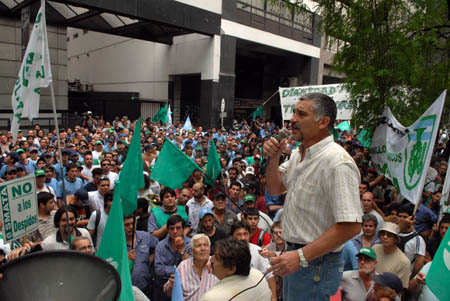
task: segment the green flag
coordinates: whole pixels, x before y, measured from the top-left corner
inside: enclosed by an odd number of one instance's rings
[[[447,231],[444,237],[441,242],[439,247],[434,257],[426,278],[426,282],[428,286],[435,296],[440,300],[450,300],[450,287],[448,284],[448,280],[450,277],[450,231]]]
[[[263,107],[261,106],[259,106],[254,112],[252,115],[253,119],[257,119],[255,118],[262,116],[263,111]]]
[[[215,186],[215,183],[211,181],[215,181],[219,175],[221,171],[221,166],[215,144],[213,140],[211,140],[210,145],[210,147],[208,153],[208,162],[206,168],[206,173],[205,182],[211,186]]]
[[[134,131],[125,162],[124,162],[122,170],[119,178],[122,184],[120,188],[120,195],[122,199],[123,212],[126,217],[135,211],[137,207],[137,200],[138,190],[144,187],[143,163],[141,149],[141,118],[139,118]]]
[[[347,120],[345,121],[344,121],[338,124],[335,128],[340,130],[343,131],[347,131],[351,130],[351,128],[350,124]]]
[[[162,107],[153,118],[152,121],[155,123],[159,122],[160,120],[162,124],[163,124],[168,122],[168,118],[167,105],[163,107]]]
[[[337,128],[333,128],[332,133],[334,140],[335,141],[337,141],[339,139],[339,135],[336,129]]]
[[[182,187],[183,184],[196,168],[203,172],[200,167],[196,164],[167,138],[164,143],[151,174],[150,178],[158,182],[162,185],[174,189]]]
[[[120,181],[116,181],[112,206],[106,223],[100,246],[96,255],[105,260],[114,266],[120,276],[122,285],[120,296],[118,300],[125,301],[134,300],[128,256],[123,219],[122,204],[120,197]]]
[[[370,132],[365,128],[364,127],[358,136],[357,139],[361,144],[364,147],[368,148],[371,146],[372,142],[371,132]]]

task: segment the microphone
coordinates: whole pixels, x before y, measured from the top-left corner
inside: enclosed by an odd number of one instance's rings
[[[279,142],[284,139],[289,137],[290,136],[290,132],[287,128],[283,127],[279,132],[279,134],[278,135],[274,137]],[[269,161],[269,159],[268,158],[264,158],[263,162],[261,162],[260,169],[260,173],[264,175],[265,175],[267,166]]]
[[[290,136],[290,132],[287,128],[283,127],[280,131],[279,133],[280,134],[275,137],[278,141],[279,142],[284,139]]]

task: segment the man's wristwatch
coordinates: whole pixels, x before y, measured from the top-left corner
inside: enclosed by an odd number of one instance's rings
[[[299,264],[301,268],[305,268],[309,266],[309,264],[305,257],[303,253],[302,248],[301,248],[297,249],[297,250],[300,260]]]

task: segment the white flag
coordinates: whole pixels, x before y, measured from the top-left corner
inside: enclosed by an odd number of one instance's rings
[[[430,163],[437,134],[439,130],[439,125],[446,95],[446,90],[439,97],[426,111],[423,115],[410,126],[406,128],[399,123],[392,114],[389,108],[386,107],[382,115],[382,124],[377,127],[374,134],[371,148],[370,150],[372,159],[377,170],[391,180],[396,188],[406,199],[415,204],[419,202]]]
[[[192,130],[192,126],[189,116],[188,116],[183,126],[183,130],[187,131]]]
[[[52,80],[46,28],[45,7],[45,0],[42,0],[40,9],[38,13],[34,24],[29,42],[19,72],[12,95],[12,105],[13,113],[11,129],[14,141],[16,142],[18,131],[22,117],[28,117],[30,121],[34,118],[38,117],[40,97],[40,87],[48,87]]]
[[[170,105],[168,105],[168,109],[167,112],[168,118],[167,127],[170,127],[172,124],[172,114],[171,110]]]

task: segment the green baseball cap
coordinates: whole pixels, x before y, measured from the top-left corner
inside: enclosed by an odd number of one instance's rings
[[[40,169],[37,169],[34,174],[35,174],[35,177],[45,176],[45,174],[46,174],[44,170]]]
[[[95,145],[103,145],[103,142],[101,140],[97,140],[95,143]]]
[[[254,203],[255,199],[255,196],[252,194],[248,194],[246,195],[245,195],[243,200],[245,204],[245,202],[253,201]]]
[[[21,148],[17,149],[16,152],[17,154],[24,153],[25,153],[25,150]]]
[[[365,255],[371,258],[376,260],[377,258],[376,253],[373,248],[364,247],[366,248],[361,248],[356,256],[359,257],[360,254]]]

